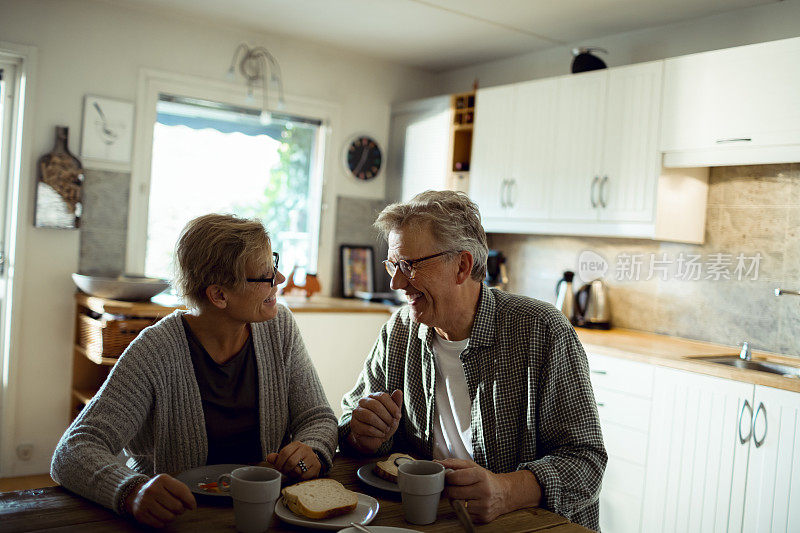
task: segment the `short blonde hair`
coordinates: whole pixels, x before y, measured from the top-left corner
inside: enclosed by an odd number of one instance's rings
[[[243,288],[246,283],[246,267],[252,262],[269,256],[271,252],[271,244],[268,232],[259,220],[240,218],[231,215],[209,214],[194,218],[184,227],[176,244],[175,257],[175,288],[183,298],[188,307],[200,308],[207,302],[205,290],[211,285],[217,285],[238,289]]]
[[[395,203],[384,208],[375,221],[374,226],[387,239],[390,232],[408,226],[428,228],[435,242],[445,251],[469,251],[473,258],[472,279],[479,282],[485,278],[488,250],[486,235],[481,223],[480,213],[477,205],[463,192],[430,190],[416,195],[408,203]]]

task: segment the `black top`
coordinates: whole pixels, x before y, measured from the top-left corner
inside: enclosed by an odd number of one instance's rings
[[[263,460],[260,435],[257,371],[254,346],[251,334],[238,354],[222,365],[214,361],[191,330],[185,317],[182,317],[194,370],[202,401],[208,444],[208,453],[206,464],[243,463],[255,463]]]

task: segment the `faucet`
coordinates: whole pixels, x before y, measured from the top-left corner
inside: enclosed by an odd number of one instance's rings
[[[787,295],[791,295],[800,296],[800,291],[782,289],[777,287],[774,291],[775,296]]]
[[[739,357],[739,358],[746,361],[750,361],[752,356],[748,341],[745,341],[741,344],[742,348],[740,352]]]

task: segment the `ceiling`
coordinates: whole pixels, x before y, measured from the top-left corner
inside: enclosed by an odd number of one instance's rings
[[[589,45],[592,39],[638,29],[668,24],[753,6],[772,3],[777,0],[224,0],[116,0],[114,3],[195,16],[274,34],[287,35],[348,50],[405,65],[438,72],[577,42]]]

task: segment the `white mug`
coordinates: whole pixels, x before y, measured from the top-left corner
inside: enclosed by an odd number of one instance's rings
[[[274,511],[275,503],[280,495],[281,485],[281,474],[277,470],[267,467],[249,466],[235,469],[231,473],[219,476],[218,483],[220,490],[229,491],[233,500],[236,528],[243,533],[260,533],[268,530]],[[223,483],[229,483],[229,487],[223,487]]]

